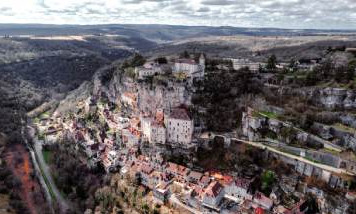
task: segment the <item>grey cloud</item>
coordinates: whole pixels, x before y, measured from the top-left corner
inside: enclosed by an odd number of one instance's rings
[[[202,13],[211,11],[209,7],[202,7],[198,9],[197,12],[201,12]]]
[[[37,0],[37,5],[41,8],[38,13],[40,17],[44,16],[60,17],[62,16],[72,20],[88,21],[92,22],[110,20],[108,21],[119,23],[125,22],[138,23],[143,20],[148,20],[152,23],[169,24],[179,24],[183,25],[188,24],[199,25],[203,24],[243,26],[262,27],[299,28],[351,28],[356,29],[356,0],[319,0],[315,1],[309,0],[203,0],[199,1],[185,0],[114,0],[121,3],[114,6],[109,4],[105,4],[105,0],[98,1],[93,3],[93,0],[78,0],[66,8],[59,7],[50,4],[48,0]],[[0,8],[1,14],[12,14],[11,8]],[[15,14],[20,17],[23,14]],[[139,8],[134,6],[139,4]]]
[[[3,15],[10,16],[14,15],[13,10],[12,12],[12,8],[8,7],[0,7],[0,14]]]
[[[121,2],[129,4],[139,4],[145,2],[155,2],[159,3],[171,1],[169,0],[124,0]]]
[[[230,5],[237,4],[237,2],[232,0],[203,0],[202,3],[202,4],[207,5],[222,6],[226,5]]]

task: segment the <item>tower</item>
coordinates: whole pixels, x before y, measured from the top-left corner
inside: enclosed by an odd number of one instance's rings
[[[201,54],[199,60],[199,65],[200,65],[202,70],[201,77],[204,77],[205,73],[205,58],[204,54]]]

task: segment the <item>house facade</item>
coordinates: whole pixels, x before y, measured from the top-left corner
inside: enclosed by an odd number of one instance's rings
[[[223,198],[224,196],[224,189],[222,185],[217,181],[213,181],[215,182],[210,183],[205,192],[203,196],[203,200],[202,202],[203,206],[216,210],[217,209],[219,204]]]
[[[205,58],[203,54],[202,54],[199,59],[199,63],[192,59],[180,59],[176,61],[173,68],[173,72],[181,72],[185,73],[188,77],[197,78],[203,78],[205,74]]]
[[[225,186],[225,194],[229,197],[233,198],[237,201],[240,201],[244,199],[252,199],[252,195],[249,194],[250,185],[251,181],[247,179],[241,178],[237,178]]]
[[[177,109],[173,109],[173,110],[169,116],[170,117],[165,117],[165,125],[167,129],[167,141],[171,143],[182,144],[187,144],[191,143],[192,139],[193,132],[194,126],[193,120],[190,118],[186,110],[182,108],[175,108]]]

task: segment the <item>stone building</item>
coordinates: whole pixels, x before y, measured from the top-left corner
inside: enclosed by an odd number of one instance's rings
[[[135,73],[138,77],[139,79],[143,79],[146,77],[153,76],[157,74],[162,74],[168,71],[169,69],[167,65],[161,65],[157,63],[153,62],[147,62],[149,63],[145,63],[143,66],[137,67],[135,69]]]
[[[199,59],[199,63],[192,59],[180,59],[176,61],[173,68],[173,72],[182,72],[186,74],[188,76],[186,77],[199,78],[203,78],[205,74],[205,58],[203,54],[202,53]]]
[[[171,143],[183,144],[187,144],[191,143],[192,139],[193,132],[194,126],[193,120],[190,118],[186,110],[182,108],[175,108],[168,117],[165,117],[165,126],[167,130],[167,141]]]

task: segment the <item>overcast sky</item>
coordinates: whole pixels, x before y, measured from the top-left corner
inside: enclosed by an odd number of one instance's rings
[[[224,25],[246,27],[263,27],[296,28],[341,29],[356,29],[356,0],[0,0],[0,22],[5,23],[34,23],[57,24],[120,24],[124,23],[139,24],[205,25],[220,26]]]

